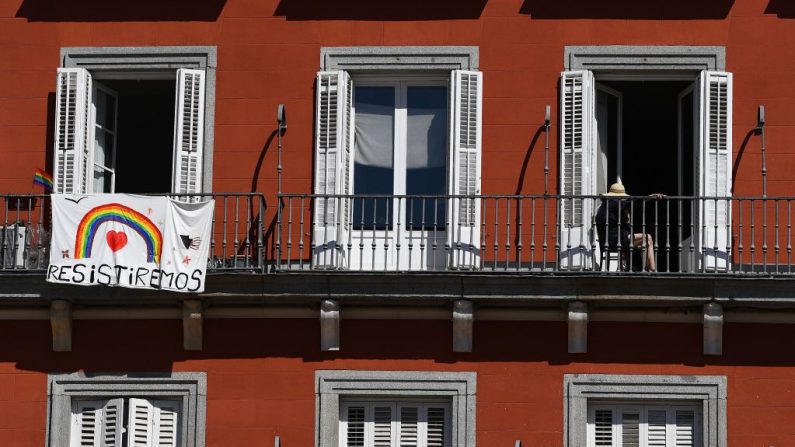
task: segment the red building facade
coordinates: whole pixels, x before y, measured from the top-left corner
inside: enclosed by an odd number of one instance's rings
[[[0,272],[0,333],[5,334],[0,363],[0,444],[12,446],[229,446],[291,445],[529,446],[786,446],[795,442],[787,423],[795,409],[795,364],[787,336],[793,334],[791,200],[795,92],[791,87],[795,7],[776,0],[730,0],[652,5],[614,0],[599,5],[581,1],[489,0],[384,5],[356,0],[325,4],[309,0],[222,0],[121,5],[85,0],[68,5],[46,0],[8,0],[0,3],[0,208],[4,220]],[[49,285],[43,278],[49,246],[50,200],[30,183],[36,167],[54,173],[57,193],[193,194],[217,199],[206,292],[198,294]],[[633,196],[619,221],[601,223],[596,216],[617,176]],[[654,242],[611,242],[611,224],[622,240],[633,232]],[[276,120],[280,104],[290,119]]]

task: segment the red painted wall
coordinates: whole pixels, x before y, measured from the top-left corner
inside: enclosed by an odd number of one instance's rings
[[[199,5],[187,0],[170,1],[168,7],[151,0],[124,7],[99,0],[82,0],[66,3],[49,0],[0,0],[0,150],[4,161],[0,166],[0,191],[29,192],[32,172],[50,158],[52,125],[47,97],[53,93],[61,46],[217,45],[219,52],[214,171],[215,191],[249,191],[253,188],[272,195],[275,189],[275,143],[269,139],[275,128],[275,105],[285,102],[290,120],[284,162],[286,191],[307,192],[311,189],[313,84],[321,46],[352,45],[472,45],[480,47],[480,65],[485,74],[483,193],[543,192],[543,138],[535,140],[546,103],[557,113],[557,83],[563,64],[563,45],[721,45],[727,48],[728,70],[735,72],[734,153],[743,153],[738,167],[735,195],[760,194],[759,137],[753,136],[743,145],[744,136],[755,126],[757,104],[764,103],[768,110],[769,195],[792,194],[795,153],[789,142],[795,135],[795,94],[791,75],[795,64],[793,6],[782,0],[720,0],[694,3],[681,0],[650,5],[626,0],[612,0],[595,5],[583,0],[552,2],[536,0],[475,0],[428,2],[413,0],[375,7],[366,0],[348,0],[328,4],[315,0],[210,0]],[[551,144],[554,153],[557,139],[555,125]]]
[[[538,322],[476,322],[473,354],[452,354],[451,323],[438,321],[378,321],[346,320],[342,327],[342,350],[338,353],[319,352],[319,323],[315,320],[206,320],[204,351],[193,354],[181,350],[181,327],[179,321],[75,321],[73,353],[51,353],[48,322],[1,322],[0,337],[10,342],[0,345],[0,446],[43,446],[46,412],[46,374],[51,372],[88,371],[207,371],[207,447],[259,447],[270,444],[275,433],[282,437],[283,445],[306,446],[313,444],[315,402],[313,377],[316,369],[417,370],[470,371],[477,372],[477,443],[484,446],[512,445],[516,438],[531,446],[563,446],[563,374],[572,373],[726,375],[728,382],[728,430],[730,446],[795,446],[795,436],[790,428],[795,409],[795,346],[780,342],[795,336],[795,327],[788,325],[727,324],[724,329],[724,357],[708,358],[701,355],[701,326],[688,324],[590,323],[588,355],[566,355],[566,323]]]

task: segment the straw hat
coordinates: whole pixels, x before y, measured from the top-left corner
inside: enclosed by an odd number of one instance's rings
[[[616,196],[625,197],[629,195],[626,192],[625,188],[619,176],[616,183],[611,185],[607,193],[601,194],[604,196]]]

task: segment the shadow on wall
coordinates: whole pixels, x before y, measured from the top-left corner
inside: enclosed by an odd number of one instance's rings
[[[31,21],[53,22],[86,21],[90,22],[95,21],[117,22],[126,21],[213,21],[217,20],[227,0],[166,0],[138,0],[134,2],[114,2],[103,0],[23,0],[22,4],[15,15],[19,18],[25,18]]]
[[[404,0],[397,2],[385,2],[369,0],[341,0],[337,1],[321,0],[280,0],[274,15],[284,17],[288,20],[346,20],[379,21],[433,20],[444,19],[474,19],[479,18],[488,0],[456,0],[454,7],[448,2],[421,0]]]
[[[525,0],[519,13],[528,14],[534,19],[576,19],[580,18],[603,19],[654,19],[658,20],[685,19],[721,19],[726,18],[735,0],[675,0],[651,2],[632,0],[605,0],[601,1],[587,0]],[[775,3],[788,4],[783,8],[792,11],[791,0],[771,0],[771,5]]]
[[[795,18],[795,3],[791,0],[771,0],[765,10],[765,14],[776,14],[780,18]]]

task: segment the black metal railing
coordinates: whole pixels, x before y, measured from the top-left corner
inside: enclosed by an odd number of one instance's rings
[[[548,272],[696,274],[755,274],[790,275],[794,272],[792,260],[792,208],[795,197],[690,197],[670,196],[618,197],[533,195],[431,196],[282,194],[276,224],[273,266],[275,271],[343,270],[350,271],[449,271],[472,270],[483,272]]]
[[[266,205],[264,196],[259,193],[207,193],[203,194],[159,194],[179,199],[194,201],[216,200],[211,232],[212,237],[208,262],[208,271],[239,271],[264,273],[266,264],[264,257],[264,221]],[[51,206],[49,195],[6,195],[0,195],[0,224],[2,228],[0,235],[0,272],[42,271],[46,269],[50,258]]]

